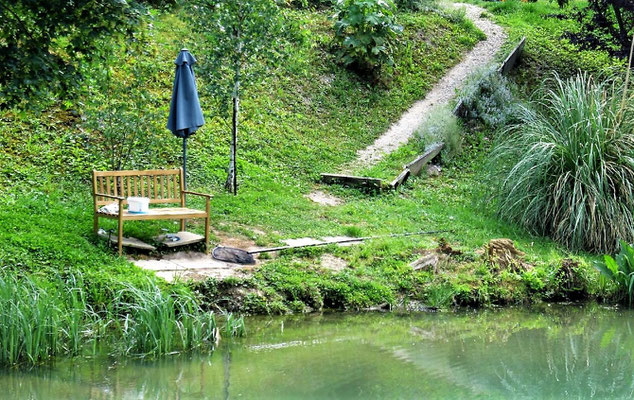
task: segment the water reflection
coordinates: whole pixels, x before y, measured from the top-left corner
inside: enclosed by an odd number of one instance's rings
[[[278,399],[370,398],[629,398],[634,397],[632,312],[603,309],[597,306],[581,307],[568,306],[532,311],[508,309],[473,313],[400,315],[392,314],[339,314],[268,318],[252,318],[247,321],[248,337],[232,342],[225,341],[213,355],[177,356],[155,361],[121,361],[106,359],[77,362],[62,362],[53,367],[26,371],[6,371],[0,376],[1,398],[16,399],[187,399],[270,398]]]

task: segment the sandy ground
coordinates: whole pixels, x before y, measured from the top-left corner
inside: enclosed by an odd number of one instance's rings
[[[353,169],[374,164],[387,154],[394,151],[407,142],[417,129],[424,121],[429,111],[437,106],[447,104],[454,97],[456,92],[465,82],[470,73],[492,62],[496,54],[501,48],[507,37],[504,29],[486,18],[481,18],[481,13],[486,12],[483,8],[473,5],[460,3],[456,3],[452,6],[465,9],[467,18],[471,19],[478,28],[486,34],[487,39],[477,44],[465,57],[462,62],[453,67],[433,88],[424,99],[417,102],[394,124],[370,146],[358,152],[357,159],[349,169]]]

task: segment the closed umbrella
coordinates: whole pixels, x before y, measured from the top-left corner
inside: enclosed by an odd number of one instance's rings
[[[182,49],[175,61],[176,66],[170,110],[167,124],[167,128],[176,136],[183,139],[183,157],[184,187],[187,188],[186,183],[186,164],[187,138],[194,134],[198,128],[204,124],[204,120],[199,101],[193,68],[196,61],[193,55],[186,49]]]

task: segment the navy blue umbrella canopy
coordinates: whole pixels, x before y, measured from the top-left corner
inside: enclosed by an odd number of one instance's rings
[[[186,49],[182,49],[175,61],[176,66],[170,110],[167,124],[167,128],[176,136],[183,139],[183,168],[186,178],[186,142],[187,138],[194,134],[200,126],[204,125],[204,120],[198,96],[193,66],[197,62],[193,55]]]

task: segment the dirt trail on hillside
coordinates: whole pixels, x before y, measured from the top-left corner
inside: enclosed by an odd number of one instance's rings
[[[397,149],[408,141],[425,119],[428,112],[436,106],[446,104],[455,96],[456,90],[462,86],[470,73],[492,62],[496,54],[501,48],[507,37],[504,29],[486,18],[481,18],[481,14],[487,10],[471,4],[455,3],[453,7],[465,8],[467,17],[487,36],[486,40],[480,42],[464,57],[463,61],[453,67],[431,90],[424,99],[418,101],[407,111],[401,117],[396,123],[392,124],[388,130],[371,145],[357,153],[357,158],[348,170],[371,165],[378,161],[385,155]]]

